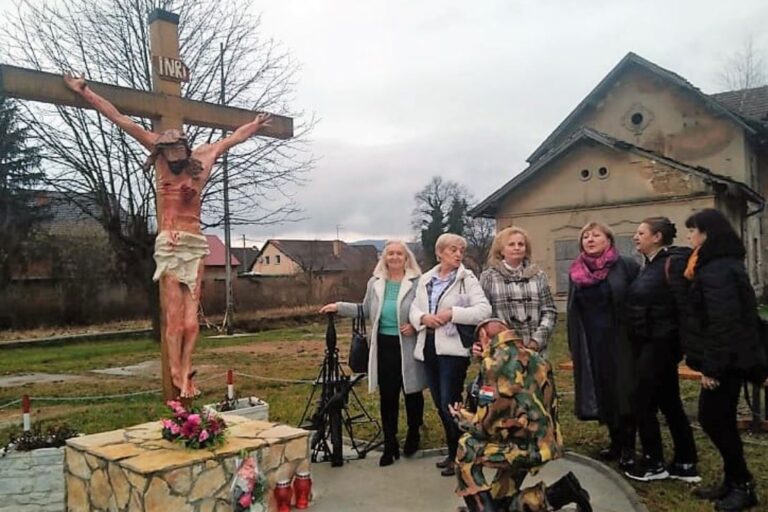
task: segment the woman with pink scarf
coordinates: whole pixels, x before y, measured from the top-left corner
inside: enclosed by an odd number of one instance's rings
[[[603,223],[591,222],[582,228],[580,235],[580,255],[571,263],[567,316],[569,346],[574,365],[575,402],[576,416],[582,420],[596,420],[607,426],[611,444],[599,453],[604,460],[618,460],[621,467],[627,471],[634,463],[635,430],[633,417],[634,371],[634,360],[625,325],[624,299],[629,285],[638,274],[639,266],[633,259],[621,256],[616,249],[613,232]]]

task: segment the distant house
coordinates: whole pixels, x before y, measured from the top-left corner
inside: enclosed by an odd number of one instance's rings
[[[208,242],[210,254],[204,259],[205,269],[204,279],[208,281],[213,280],[225,279],[226,271],[225,245],[217,235],[206,234],[205,236]],[[230,258],[231,271],[233,278],[236,277],[240,262],[238,258],[231,251]]]
[[[301,240],[269,239],[264,245],[250,268],[251,274],[265,276],[284,276],[308,273],[315,275],[353,271],[372,271],[377,261],[377,248],[372,245],[351,245],[339,240]]]
[[[100,216],[99,205],[90,194],[64,194],[59,192],[41,190],[34,192],[32,200],[35,208],[40,210],[42,219],[35,227],[35,235],[27,242],[26,257],[12,269],[12,280],[34,280],[73,277],[83,273],[75,271],[77,266],[85,270],[90,263],[80,259],[88,252],[98,259],[101,267],[110,263],[111,252],[108,235],[99,220]]]
[[[254,247],[231,247],[231,254],[235,256],[239,260],[240,264],[238,269],[238,273],[245,273],[249,272],[254,262],[258,256],[259,252],[258,248]]]

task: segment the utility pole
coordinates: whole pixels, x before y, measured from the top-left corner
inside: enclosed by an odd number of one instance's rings
[[[242,266],[242,271],[243,273],[248,272],[249,269],[246,266],[246,250],[247,252],[246,243],[246,236],[244,233],[242,236],[243,243],[242,260],[241,262]]]
[[[228,335],[233,335],[233,300],[232,279],[231,256],[231,243],[229,201],[228,172],[228,154],[225,152],[222,158],[224,207],[225,255],[225,272],[226,306],[223,327]],[[220,63],[221,79],[220,102],[223,106],[225,103],[225,86],[224,63],[224,45],[220,42]],[[226,130],[223,130],[223,136],[226,136]]]

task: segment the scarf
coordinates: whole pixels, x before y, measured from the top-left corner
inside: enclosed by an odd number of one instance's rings
[[[699,252],[701,245],[693,250],[688,260],[684,273],[684,277],[690,281],[694,279],[695,275],[695,271],[699,258]]]
[[[598,257],[590,256],[583,252],[574,260],[570,267],[569,272],[570,277],[575,284],[580,287],[587,287],[592,286],[606,279],[610,270],[619,258],[619,254],[615,247],[611,246]]]

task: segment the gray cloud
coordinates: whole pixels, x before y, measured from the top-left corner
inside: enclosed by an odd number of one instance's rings
[[[335,235],[336,224],[343,225],[342,237],[349,240],[364,236],[409,235],[413,194],[436,174],[464,183],[479,200],[525,168],[525,158],[629,50],[684,76],[707,93],[722,90],[718,75],[724,62],[751,34],[757,47],[768,53],[768,37],[763,28],[768,11],[765,0],[742,0],[738,3],[715,0],[486,0],[472,3],[456,0],[313,0],[256,1],[252,6],[261,12],[264,35],[281,41],[303,65],[296,106],[315,113],[322,119],[314,134],[313,153],[322,158],[306,186],[291,191],[305,211],[306,221],[278,226],[237,228],[234,234],[248,233],[251,237],[288,236],[325,237]],[[0,11],[11,8],[14,0],[0,0]]]

